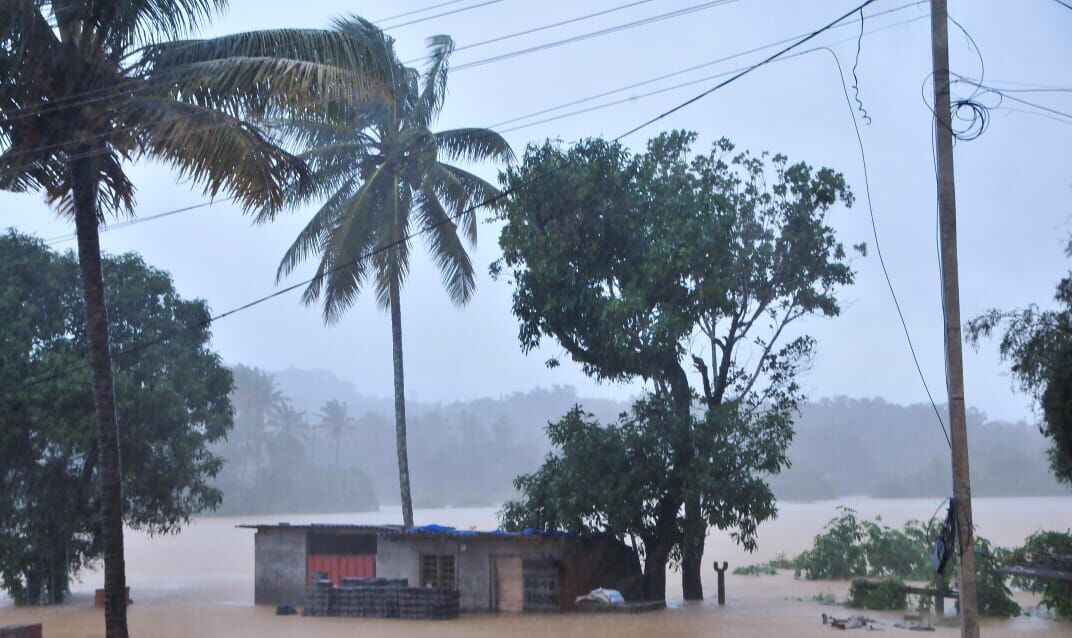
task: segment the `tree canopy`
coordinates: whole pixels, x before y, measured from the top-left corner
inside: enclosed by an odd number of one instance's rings
[[[695,133],[676,131],[651,139],[644,153],[632,153],[619,143],[592,138],[566,148],[550,142],[528,146],[522,163],[504,172],[501,180],[511,193],[501,214],[503,258],[492,266],[492,273],[514,281],[513,310],[520,322],[519,339],[527,352],[551,337],[590,375],[605,381],[645,381],[654,389],[647,405],[673,406],[675,426],[666,437],[673,453],[663,461],[672,481],[664,492],[661,555],[670,556],[665,540],[680,550],[685,597],[702,597],[698,568],[708,524],[728,530],[747,547],[756,524],[774,515],[773,496],[762,481],[749,492],[736,492],[719,474],[751,449],[763,452],[741,461],[740,472],[753,477],[777,472],[785,466],[793,416],[802,398],[795,375],[809,361],[814,343],[807,335],[793,334],[786,328],[805,315],[838,315],[837,289],[854,281],[847,255],[826,217],[837,204],[851,205],[853,199],[840,173],[789,162],[786,156],[737,152],[729,140],[718,140],[708,154],[694,154]],[[633,415],[643,423],[645,411]]]
[[[82,299],[77,286],[78,266],[73,253],[56,253],[36,240],[11,232],[0,238],[0,315],[7,317],[0,329],[0,388],[0,573],[5,588],[17,602],[59,602],[66,595],[68,579],[102,555],[94,409]],[[168,340],[157,347],[123,350],[114,358],[117,415],[120,423],[120,447],[127,469],[123,476],[125,524],[154,533],[174,533],[196,513],[218,507],[222,493],[211,484],[223,462],[208,447],[224,439],[232,426],[232,376],[209,346],[208,309],[202,301],[181,299],[167,273],[146,265],[136,254],[105,257],[111,330],[119,344],[136,344],[167,335]]]
[[[991,310],[968,323],[968,339],[976,345],[996,331],[1003,330],[999,345],[999,352],[1003,360],[1010,362],[1012,375],[1023,391],[1032,397],[1042,416],[1041,431],[1052,443],[1048,451],[1048,459],[1054,475],[1062,482],[1072,485],[1072,272],[1058,283],[1054,298],[1057,308],[1045,310],[1034,304],[1017,311]],[[1072,241],[1065,252],[1072,258]]]

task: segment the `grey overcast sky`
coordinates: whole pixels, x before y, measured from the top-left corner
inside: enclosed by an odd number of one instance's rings
[[[470,10],[390,30],[404,59],[420,58],[429,35],[450,34],[458,47],[624,5],[633,5],[595,18],[457,52],[453,67],[669,12],[706,5],[695,12],[524,55],[454,71],[440,127],[486,126],[668,74],[812,31],[856,5],[846,1],[740,0],[714,3],[698,0],[462,1],[382,26],[479,4]],[[873,247],[860,156],[835,65],[827,52],[816,52],[770,65],[624,140],[636,150],[662,129],[685,128],[699,132],[701,150],[722,135],[744,149],[774,151],[843,171],[858,198],[854,208],[835,211],[832,220],[846,246],[866,240],[870,256],[857,259],[858,283],[842,293],[844,312],[836,319],[811,321],[804,327],[820,341],[818,355],[803,384],[811,396],[878,396],[901,403],[925,400]],[[1072,146],[1072,120],[1005,99],[981,139],[956,144],[962,308],[965,319],[991,307],[1012,308],[1033,302],[1050,303],[1056,282],[1069,268],[1063,250],[1071,229],[1072,176],[1066,154]],[[931,388],[944,401],[942,330],[935,236],[935,197],[929,111],[923,99],[931,61],[927,3],[906,6],[903,0],[879,0],[870,7],[859,62],[859,97],[873,122],[862,127],[882,248]],[[408,398],[436,402],[495,395],[555,384],[574,384],[583,395],[627,398],[638,387],[595,384],[566,358],[557,370],[543,366],[557,348],[525,356],[518,347],[509,283],[491,281],[486,268],[498,255],[496,225],[484,223],[475,257],[480,273],[478,294],[467,308],[452,308],[432,263],[419,250],[402,300]],[[255,226],[232,205],[219,204],[102,234],[105,251],[139,251],[149,263],[171,272],[182,295],[206,299],[216,313],[277,289],[273,276],[280,257],[312,211],[296,209],[269,225]],[[330,369],[369,395],[389,396],[391,389],[390,319],[367,294],[340,324],[325,328],[316,309],[301,306],[296,291],[217,323],[213,343],[227,361],[277,369],[289,366]],[[1072,11],[1053,0],[951,0],[950,14],[976,39],[989,82],[1072,87]],[[617,135],[720,81],[716,78],[644,98],[643,94],[754,63],[774,51],[772,47],[519,123],[627,98],[625,103],[504,133],[519,155],[530,141]],[[353,13],[375,20],[430,6],[438,1],[236,0],[206,31],[206,35],[275,27],[325,27],[334,16]],[[1014,392],[992,344],[976,353],[966,349],[967,403],[1001,419],[1031,418],[1028,401]],[[141,164],[130,169],[139,188],[137,213],[144,216],[206,201],[162,166]],[[46,239],[72,232],[36,195],[0,195],[5,224]],[[849,75],[856,51],[857,20],[816,39],[833,47]],[[980,62],[962,34],[951,31],[952,70],[977,77]],[[1072,113],[1072,92],[1014,93],[1063,113]],[[481,173],[493,179],[495,168],[482,167]]]

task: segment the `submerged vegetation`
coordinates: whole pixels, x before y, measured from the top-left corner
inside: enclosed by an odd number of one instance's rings
[[[0,316],[5,317],[0,333],[0,466],[0,584],[17,603],[50,604],[65,600],[70,580],[102,558],[98,443],[94,433],[94,401],[84,355],[89,340],[84,323],[84,304],[78,290],[78,264],[73,252],[57,253],[39,241],[11,231],[0,237]],[[175,532],[195,514],[218,507],[222,495],[215,482],[224,460],[209,450],[226,437],[232,428],[231,401],[232,376],[209,345],[210,331],[205,327],[174,334],[166,348],[128,350],[113,359],[117,419],[123,424],[118,441],[126,466],[122,482],[124,525],[162,535]],[[174,332],[175,326],[201,322],[210,315],[203,301],[180,298],[168,273],[151,267],[134,254],[103,257],[110,332],[123,344]]]

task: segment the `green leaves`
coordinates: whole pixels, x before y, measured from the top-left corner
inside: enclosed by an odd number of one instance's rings
[[[458,230],[474,245],[476,240],[476,207],[495,198],[500,192],[486,181],[441,159],[508,161],[513,156],[504,138],[487,129],[465,128],[436,133],[429,130],[443,104],[451,42],[445,35],[431,41],[433,62],[422,80],[415,70],[404,67],[396,56],[392,39],[360,17],[336,21],[336,31],[364,42],[391,81],[389,100],[379,100],[356,94],[335,103],[324,118],[297,118],[272,123],[277,136],[295,147],[312,168],[313,185],[310,194],[294,194],[292,202],[324,197],[324,204],[287,251],[277,273],[281,278],[307,259],[319,257],[317,272],[302,296],[305,303],[322,303],[325,321],[335,322],[353,305],[367,282],[372,284],[380,307],[389,307],[391,286],[401,287],[407,274],[411,235],[421,234],[441,273],[446,291],[458,306],[467,303],[476,287],[474,270]]]
[[[34,239],[11,233],[0,238],[0,313],[12,319],[0,327],[0,381],[6,389],[0,399],[0,546],[17,546],[25,550],[15,553],[0,552],[0,573],[9,592],[18,593],[33,578],[52,578],[51,600],[59,603],[66,591],[67,578],[101,556],[95,421],[78,266],[72,253],[56,254]],[[222,461],[208,450],[210,445],[223,439],[232,427],[231,374],[209,348],[208,310],[203,303],[178,297],[168,274],[150,267],[134,254],[104,259],[111,334],[115,342],[113,360],[116,402],[124,464],[123,485],[125,524],[155,533],[174,532],[198,512],[216,508],[222,495],[210,484]],[[168,340],[150,347],[136,347],[166,335]]]
[[[967,323],[967,339],[977,347],[980,341],[990,338],[995,332],[1002,331],[998,349],[1002,359],[1011,363],[1011,372],[1022,390],[1033,398],[1043,417],[1042,433],[1053,441],[1047,452],[1051,469],[1060,482],[1072,484],[1072,273],[1059,282],[1055,296],[1058,307],[1052,310],[1043,310],[1033,304],[1021,310],[1006,312],[993,309]]]

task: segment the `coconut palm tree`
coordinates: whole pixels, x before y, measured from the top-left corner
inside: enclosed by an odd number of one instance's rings
[[[323,405],[318,415],[320,422],[317,428],[324,430],[330,438],[335,440],[335,468],[339,468],[339,450],[341,439],[348,434],[356,431],[356,422],[348,413],[347,405],[336,400],[330,400]]]
[[[477,229],[475,206],[498,196],[498,190],[485,180],[446,161],[509,161],[514,155],[501,135],[484,128],[461,128],[434,132],[430,129],[443,107],[452,39],[439,35],[430,40],[429,68],[423,75],[398,61],[391,38],[366,21],[354,18],[338,22],[337,29],[362,41],[379,41],[377,66],[393,70],[392,99],[385,103],[354,100],[339,106],[329,122],[295,119],[279,124],[285,137],[306,150],[300,156],[309,163],[322,205],[283,256],[278,272],[280,280],[314,255],[319,261],[315,276],[302,295],[306,304],[322,303],[325,323],[336,323],[353,304],[366,283],[372,284],[378,305],[391,311],[396,438],[404,526],[413,526],[406,432],[400,292],[409,269],[410,234],[423,229],[426,245],[442,274],[443,284],[455,305],[467,304],[475,288],[474,270],[461,237],[475,245]],[[304,202],[311,199],[298,193],[294,200]]]
[[[133,213],[135,188],[126,173],[126,163],[147,157],[170,165],[210,195],[228,191],[243,208],[269,217],[281,208],[292,185],[305,190],[309,178],[303,162],[270,141],[249,119],[310,112],[315,102],[382,89],[365,47],[340,31],[284,30],[236,35],[205,40],[185,39],[227,4],[226,0],[0,0],[0,188],[13,191],[43,191],[50,202],[75,223],[85,305],[98,437],[102,545],[104,549],[107,636],[127,636],[122,529],[121,471],[98,231],[106,214]]]

